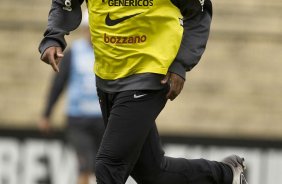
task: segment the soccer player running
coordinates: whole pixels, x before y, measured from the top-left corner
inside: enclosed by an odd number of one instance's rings
[[[97,88],[101,108],[106,128],[96,159],[96,175],[98,184],[124,184],[130,174],[139,184],[241,184],[246,183],[243,175],[244,167],[244,159],[235,155],[229,156],[220,162],[201,159],[190,159],[166,157],[161,146],[155,120],[164,107],[168,99],[173,100],[181,93],[185,80],[185,73],[193,68],[199,61],[204,51],[208,38],[212,14],[212,4],[209,0],[87,0],[90,30],[96,59],[94,68]],[[64,36],[68,34],[78,26],[81,18],[81,10],[80,6],[84,0],[53,0],[48,20],[48,26],[43,39],[39,47],[41,54],[41,60],[51,65],[54,70],[58,72],[58,66],[63,56],[62,52],[66,46]]]

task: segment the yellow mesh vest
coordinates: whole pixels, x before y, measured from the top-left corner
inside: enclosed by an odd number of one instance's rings
[[[95,60],[94,71],[101,79],[113,80],[125,77],[133,74],[144,73],[151,73],[166,74],[168,68],[178,52],[182,38],[183,28],[180,24],[181,14],[178,8],[173,5],[169,0],[89,0],[88,5],[90,28],[95,55]]]

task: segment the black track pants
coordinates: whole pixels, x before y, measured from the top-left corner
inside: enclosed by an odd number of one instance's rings
[[[228,184],[232,184],[232,172],[230,168],[223,163],[201,159],[196,159],[190,160],[182,158],[172,158],[164,156],[164,152],[161,146],[155,120],[165,105],[167,101],[165,97],[167,92],[166,87],[162,90],[148,91],[149,90],[139,91],[129,91],[114,93],[106,93],[98,89],[98,94],[100,99],[100,103],[106,128],[96,160],[96,175],[98,184],[124,184],[130,174],[135,179],[138,184]]]

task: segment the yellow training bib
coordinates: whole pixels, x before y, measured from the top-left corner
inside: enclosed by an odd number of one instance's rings
[[[181,14],[178,8],[173,5],[170,0],[88,0],[88,5],[90,28],[95,55],[95,60],[94,71],[101,79],[113,80],[125,77],[133,74],[142,73],[151,73],[166,74],[168,68],[174,59],[180,46],[183,32],[183,28],[181,25]]]

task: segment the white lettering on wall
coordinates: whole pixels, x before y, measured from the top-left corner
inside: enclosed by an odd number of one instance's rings
[[[60,141],[51,141],[35,139],[28,139],[23,142],[14,139],[4,138],[6,139],[0,138],[0,184],[37,184],[48,181],[51,181],[52,184],[60,184],[64,183],[71,184],[76,184],[77,174],[77,162],[75,154],[73,150],[65,145]]]
[[[36,184],[45,183],[49,180],[51,184],[77,184],[77,162],[75,154],[73,150],[61,141],[54,140],[27,139],[24,141],[19,141],[18,139],[8,138],[0,138],[0,184]],[[262,184],[277,184],[277,181],[282,181],[282,149],[263,148],[230,147],[214,146],[210,146],[178,144],[167,144],[165,147],[166,155],[176,157],[184,157],[189,159],[202,158],[213,160],[220,160],[226,156],[232,154],[237,154],[246,158],[246,163],[248,168],[247,176],[249,183]],[[126,184],[136,184],[131,178]]]
[[[17,184],[18,182],[17,178],[18,180],[19,158],[19,150],[18,141],[13,139],[2,139],[4,140],[0,140],[0,183],[3,184]]]

